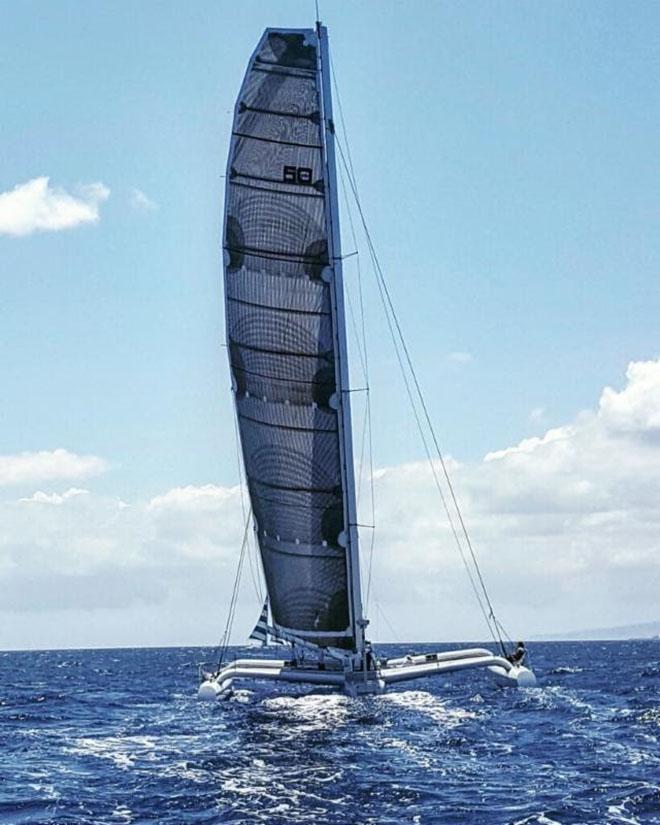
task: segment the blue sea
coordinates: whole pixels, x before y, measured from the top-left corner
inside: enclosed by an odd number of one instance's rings
[[[200,649],[150,649],[0,653],[0,823],[225,823],[361,823],[660,823],[660,640],[625,642],[542,643],[529,645],[540,686],[523,690],[497,689],[486,674],[458,674],[421,681],[378,697],[353,700],[341,695],[265,683],[239,690],[232,700],[212,705],[196,701],[197,663],[212,654]],[[381,654],[398,655],[409,651],[406,645],[379,646]]]

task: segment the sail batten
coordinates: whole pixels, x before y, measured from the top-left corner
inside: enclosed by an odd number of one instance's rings
[[[322,30],[266,30],[251,60],[236,104],[226,179],[224,245],[227,339],[237,420],[256,533],[268,590],[273,627],[323,645],[359,649],[361,612],[357,563],[357,537],[351,516],[355,510],[349,413],[344,403],[347,375],[342,297],[337,225],[334,217],[336,181],[328,145],[329,90],[321,72]]]

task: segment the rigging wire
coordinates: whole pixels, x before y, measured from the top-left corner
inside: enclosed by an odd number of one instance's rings
[[[366,390],[366,394],[359,469],[358,480],[358,495],[362,489],[362,480],[365,466],[364,455],[366,448],[368,461],[369,496],[370,508],[370,522],[373,526],[370,538],[367,568],[367,582],[365,598],[365,607],[368,611],[370,597],[373,568],[373,561],[376,535],[375,530],[376,521],[375,508],[373,441],[371,399],[365,321],[364,303],[360,259],[358,254],[357,260],[357,278],[363,353],[364,357],[362,361]],[[357,239],[349,204],[344,181],[342,176],[341,182],[348,218],[353,239],[357,244]]]
[[[366,412],[366,406],[364,411],[362,428],[360,446],[360,456],[358,466],[358,476],[356,488],[356,494],[358,509],[359,507],[362,490],[362,480],[364,468],[364,454],[367,441],[366,432],[368,422]]]
[[[385,312],[386,319],[408,397],[427,458],[429,462],[436,486],[455,541],[468,576],[475,596],[494,640],[498,641],[492,631],[490,622],[471,570],[467,561],[442,489],[435,467],[420,418],[397,342],[395,333],[379,279],[375,277]],[[345,175],[348,179],[353,191],[353,195],[357,202],[355,181],[351,177],[351,169],[338,137],[335,136],[342,164],[340,168],[342,186],[347,205],[348,218],[354,244],[358,246],[352,214],[348,202],[345,185]],[[338,91],[335,84],[335,89],[340,111],[341,107]],[[369,578],[369,588],[371,581],[371,572]],[[347,153],[350,155],[347,145]]]
[[[370,600],[376,532],[373,444],[373,433],[367,340],[366,331],[364,294],[361,261],[358,241],[345,182],[341,175],[342,194],[344,198],[353,244],[358,253],[356,257],[356,269],[363,357],[362,362],[365,381],[367,389],[365,407],[365,425],[368,438],[368,449],[371,523],[374,527],[371,533],[368,557],[368,567],[365,606],[368,611]],[[355,174],[347,133],[342,102],[338,86],[336,72],[331,53],[329,57],[330,67],[330,73],[337,103],[342,132],[346,139],[346,143],[350,172],[355,181]],[[363,461],[361,455],[360,468],[360,482],[362,474]],[[349,307],[353,315],[352,305],[349,300]]]
[[[364,357],[364,372],[367,389],[365,404],[365,423],[368,440],[368,448],[367,452],[369,464],[368,474],[370,489],[370,507],[371,523],[375,526],[371,534],[368,558],[368,570],[366,594],[366,606],[368,610],[372,582],[373,562],[375,542],[375,527],[376,523],[375,506],[373,445],[373,435],[369,367],[368,352],[366,334],[365,311],[362,274],[360,258],[358,254],[356,265],[360,319]],[[353,239],[357,240],[350,209],[348,211]],[[348,207],[348,200],[345,185],[342,180],[343,191]],[[340,114],[343,124],[343,114],[340,106]]]
[[[356,264],[362,345],[361,349],[351,302],[349,297],[349,305],[362,365],[366,387],[365,411],[362,438],[358,480],[358,495],[361,490],[364,461],[364,452],[366,446],[368,451],[370,496],[370,508],[371,524],[374,525],[371,535],[368,556],[365,607],[368,611],[371,587],[375,541],[375,501],[373,447],[373,437],[368,359],[366,337],[366,330],[361,263],[358,249]],[[344,178],[340,166],[340,178],[348,221],[354,245],[358,246],[357,238]]]
[[[376,610],[377,614],[385,623],[392,634],[393,640],[398,643],[401,641],[397,633],[392,624],[389,620],[386,613],[382,608],[380,604],[374,596],[373,600]]]
[[[408,394],[437,487],[460,554],[474,592],[492,637],[505,653],[505,648],[500,631],[506,632],[497,618],[484,581],[478,562],[446,465],[412,361],[393,303],[368,227],[358,194],[357,183],[344,116],[342,103],[333,63],[330,56],[330,65],[341,125],[346,147],[345,153],[339,138],[335,135],[340,157],[357,207],[367,244],[393,342]],[[486,612],[452,519],[430,455],[402,363],[389,317],[387,309],[388,306],[396,328],[424,415],[428,429],[431,435],[461,528],[466,543],[477,575],[488,611]],[[350,207],[347,211],[355,248],[358,248]],[[346,198],[345,185],[342,177],[342,183]]]
[[[348,145],[345,153],[340,140],[336,138],[339,153],[355,202],[365,236],[388,326],[408,395],[437,488],[457,546],[477,600],[494,641],[498,642],[502,651],[506,650],[500,631],[501,626],[496,617],[465,522],[463,518],[447,468],[430,416],[403,332],[372,240],[361,204],[352,167]],[[468,562],[445,496],[441,486],[417,407],[417,402],[421,407],[422,413],[432,440],[461,530],[481,589],[481,594]],[[407,372],[412,379],[418,401],[415,403]],[[340,114],[341,105],[337,94]],[[403,352],[402,359],[399,343]]]
[[[264,598],[259,575],[259,564],[257,554],[256,542],[249,542],[249,547],[247,552],[250,574],[254,589],[260,606],[263,604]],[[240,452],[240,437],[238,427],[237,416],[233,415],[236,454],[239,480],[240,497],[243,520],[246,521],[246,510],[244,498],[244,479],[243,470]],[[256,573],[253,564],[251,549],[255,555],[254,564],[256,567]]]
[[[359,359],[362,369],[367,397],[369,392],[367,372],[363,350],[360,341],[356,319],[350,292],[346,290],[345,295],[351,321],[351,324],[357,347]],[[356,503],[359,507],[362,489],[362,481],[364,466],[364,460],[365,446],[367,442],[366,435],[368,422],[367,417],[367,408],[365,404],[365,409],[362,423],[360,444],[357,480],[356,487]],[[349,390],[350,393],[356,390]]]
[[[249,538],[249,529],[252,512],[250,508],[246,518],[238,564],[235,576],[224,632],[216,648],[218,652],[218,658],[217,669],[220,670],[229,646],[240,586],[241,577]]]
[[[349,309],[349,313],[351,318],[351,323],[356,340],[357,349],[358,355],[362,369],[363,375],[365,379],[365,383],[367,383],[366,364],[364,355],[362,345],[358,336],[358,328],[350,292],[346,290],[345,295]]]
[[[371,394],[369,388],[369,380],[365,325],[364,300],[360,264],[358,259],[357,273],[358,277],[358,287],[362,332],[364,340],[365,362],[365,374],[367,386],[366,403],[365,401],[367,427],[370,495],[371,513],[371,522],[374,526],[371,535],[368,562],[368,572],[366,596],[366,605],[368,609],[371,590],[375,541],[376,517],[373,446],[373,435],[371,401]]]
[[[341,99],[338,86],[334,65],[331,54],[330,57],[330,64],[331,72],[340,119],[342,133],[346,141],[346,148],[348,159],[348,164],[350,169],[350,173],[357,186],[357,177],[354,168],[348,138],[348,132],[346,127]]]

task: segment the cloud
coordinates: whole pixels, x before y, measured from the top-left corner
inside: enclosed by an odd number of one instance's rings
[[[50,451],[28,452],[12,455],[0,455],[0,486],[23,485],[59,480],[75,480],[92,477],[103,473],[108,467],[107,462],[94,455],[81,456],[61,448]]]
[[[110,196],[110,190],[100,182],[78,186],[74,196],[63,189],[51,187],[48,177],[43,176],[15,186],[11,191],[0,193],[0,234],[23,236],[39,231],[58,231],[75,227],[82,224],[99,222],[99,206]]]
[[[660,361],[630,363],[623,389],[604,388],[596,409],[583,411],[567,424],[486,455],[482,461],[455,465],[451,474],[488,582],[506,624],[533,633],[657,619],[660,577]],[[377,485],[382,573],[378,574],[381,595],[394,586],[395,599],[408,599],[396,583],[404,580],[416,593],[416,603],[435,603],[438,631],[457,622],[468,630],[476,625],[462,605],[469,605],[474,617],[474,599],[456,576],[461,564],[426,463],[419,463],[382,470]],[[412,602],[401,616],[411,632],[414,626]],[[455,595],[460,591],[466,598],[459,603]]]
[[[235,558],[241,543],[244,527],[244,519],[242,512],[240,487],[224,487],[213,485],[176,487],[159,496],[153,498],[145,505],[145,514],[151,526],[154,541],[158,543],[165,556],[182,556],[188,558],[216,560],[226,554],[228,558]]]
[[[29,497],[21,498],[19,501],[24,503],[33,502],[38,504],[61,505],[69,499],[78,496],[85,495],[89,495],[89,491],[77,488],[71,488],[61,494],[54,493],[48,494],[42,491],[38,491]]]
[[[546,408],[542,406],[538,406],[531,410],[529,416],[530,422],[537,424],[543,422],[546,416]]]
[[[145,502],[137,502],[128,507],[121,499],[72,487],[62,493],[38,491],[31,496],[0,502],[0,587],[3,593],[3,608],[21,612],[43,612],[49,610],[128,608],[138,605],[164,606],[172,595],[189,594],[191,612],[198,603],[211,599],[217,612],[216,598],[232,587],[234,569],[244,530],[240,488],[208,486],[176,488]],[[218,629],[221,621],[222,608],[217,616]]]
[[[467,352],[460,351],[450,352],[446,359],[451,363],[461,365],[465,365],[470,364],[474,362],[474,357],[471,353]]]
[[[630,363],[621,389],[606,387],[594,407],[542,435],[490,452],[477,462],[448,461],[457,493],[499,617],[513,634],[524,636],[658,619],[660,576],[660,361]],[[99,619],[99,643],[113,643],[112,628],[121,626],[122,639],[137,643],[213,642],[222,630],[243,534],[244,520],[240,487],[209,484],[174,487],[143,501],[130,501],[43,481],[44,466],[63,466],[83,468],[89,458],[56,451],[29,455],[23,464],[0,459],[5,478],[38,478],[36,493],[0,501],[0,584],[4,608],[15,616],[44,615],[29,627],[41,627],[38,645],[60,637],[50,627],[69,627],[75,636],[76,621],[55,615],[80,616],[83,610]],[[369,605],[373,637],[392,640],[391,624],[400,640],[483,639],[484,625],[426,463],[412,462],[375,471],[377,522],[372,599]],[[234,639],[244,638],[258,610],[259,600],[246,565]],[[368,532],[363,535],[363,579],[366,591]],[[33,456],[50,456],[37,472]]]
[[[143,191],[138,188],[132,188],[130,192],[129,202],[132,208],[138,211],[154,211],[158,209],[158,204],[146,195]]]
[[[154,497],[146,504],[149,512],[188,512],[199,513],[205,511],[215,512],[219,508],[229,501],[235,502],[240,499],[240,489],[236,487],[225,487],[210,484],[202,486],[189,485],[185,487],[178,487],[171,489],[165,493]]]

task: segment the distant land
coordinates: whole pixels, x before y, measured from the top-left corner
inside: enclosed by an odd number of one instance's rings
[[[660,621],[654,621],[613,627],[592,629],[560,633],[540,635],[536,637],[539,641],[562,640],[615,640],[640,639],[660,637]]]

